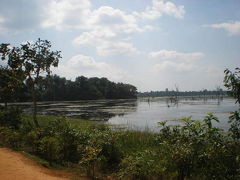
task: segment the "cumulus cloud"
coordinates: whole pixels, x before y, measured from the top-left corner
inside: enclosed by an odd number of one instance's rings
[[[124,55],[139,54],[140,52],[134,47],[132,43],[131,43],[126,39],[121,39],[115,38],[115,34],[111,32],[107,33],[107,34],[103,32],[95,31],[90,31],[92,32],[87,32],[83,33],[73,41],[74,43],[75,44],[85,46],[91,46],[96,47],[96,49],[99,55],[104,56],[116,55],[116,54],[120,55]],[[108,30],[104,31],[106,32]]]
[[[152,0],[152,7],[147,7],[145,11],[141,12],[128,12],[108,6],[101,6],[96,9],[92,9],[90,0],[61,0],[57,1],[51,1],[46,9],[46,18],[42,24],[43,27],[54,27],[58,29],[68,28],[73,28],[80,29],[85,31],[73,40],[73,44],[84,46],[91,46],[96,47],[98,54],[103,56],[129,54],[140,52],[132,45],[130,36],[133,33],[139,33],[153,29],[152,25],[141,23],[142,19],[155,20],[164,14],[178,18],[182,18],[185,12],[183,6],[177,6],[171,2],[165,2],[161,0]]]
[[[70,79],[79,76],[83,75],[89,77],[106,77],[111,80],[116,81],[121,81],[126,75],[127,77],[127,72],[124,71],[114,66],[104,62],[98,62],[91,57],[82,55],[76,55],[64,63],[59,65],[59,66],[54,72],[58,74],[62,75]]]
[[[92,9],[91,2],[90,0],[51,0],[45,8],[45,12],[46,14],[45,19],[42,24],[45,27],[54,26],[52,27],[60,28],[69,27],[73,28],[73,27],[82,29],[89,28],[93,28],[93,26],[97,26],[102,25],[114,27],[118,28],[126,33],[139,31],[143,30],[139,27],[138,22],[141,19],[155,20],[163,15],[167,15],[172,16],[176,18],[183,18],[185,11],[184,6],[178,6],[173,3],[169,1],[165,2],[162,0],[152,0],[152,5],[148,7],[142,12],[132,12],[128,13],[119,9],[116,9],[109,6],[102,6],[96,9]]]
[[[44,27],[54,27],[58,29],[69,28],[86,28],[89,18],[91,12],[90,7],[91,9],[91,2],[88,0],[60,0],[58,1],[52,0],[44,7],[44,11],[46,12],[45,18],[42,23],[43,28]]]
[[[147,7],[145,11],[143,12],[135,12],[134,14],[139,17],[145,19],[154,20],[162,16],[163,15],[167,15],[172,16],[176,18],[180,18],[180,19],[184,17],[185,11],[184,6],[177,6],[173,3],[169,1],[165,2],[162,0],[153,0],[152,2],[152,6]]]
[[[84,46],[91,46],[95,47],[99,55],[103,56],[116,55],[127,55],[135,53],[138,53],[138,51],[133,45],[130,40],[128,35],[135,32],[140,32],[144,31],[146,27],[140,28],[137,23],[136,18],[132,15],[126,13],[126,12],[106,6],[103,6],[98,9],[92,12],[88,23],[89,31],[83,32],[80,36],[76,37],[73,41],[74,44]]]
[[[116,9],[107,6],[103,6],[98,9],[92,12],[92,14],[90,17],[88,27],[89,27],[89,31],[83,33],[79,36],[73,40],[73,43],[78,45],[85,46],[91,46],[95,47],[99,55],[103,56],[116,55],[127,55],[136,53],[140,52],[133,45],[130,41],[129,34],[136,32],[142,32],[151,28],[147,26],[141,27],[140,28],[134,15],[132,15],[118,9]]]
[[[232,35],[240,35],[240,21],[237,21],[233,22],[227,22],[218,24],[206,25],[211,27],[214,28],[223,29],[228,32]]]
[[[67,28],[79,30],[80,35],[73,40],[74,44],[84,46],[91,46],[95,47],[98,54],[103,56],[114,55],[130,54],[139,52],[135,46],[131,43],[131,35],[134,33],[140,33],[154,29],[151,25],[151,21],[157,19],[163,15],[171,16],[177,18],[183,18],[185,13],[184,6],[178,6],[170,1],[156,0],[152,0],[152,3],[142,11],[136,12],[129,12],[108,6],[102,6],[95,8],[93,8],[91,0],[40,0],[36,1],[18,0],[0,0],[0,30],[13,30],[20,31],[24,29],[45,28],[54,28],[59,30],[63,30]]]

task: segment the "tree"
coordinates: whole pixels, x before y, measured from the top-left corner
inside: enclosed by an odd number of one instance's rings
[[[18,73],[12,70],[7,67],[0,66],[0,100],[4,102],[5,106],[5,108],[7,108],[7,104],[11,99],[13,95],[20,86],[21,86],[22,82],[20,77],[22,77]]]
[[[20,49],[18,48],[11,48],[9,44],[0,44],[0,56],[2,61],[8,60],[7,61],[9,62],[4,66],[0,66],[0,99],[5,103],[5,107],[7,108],[7,104],[11,99],[13,95],[19,87],[21,87],[24,77],[24,75],[20,67],[19,66],[19,61],[15,60],[20,58]]]
[[[227,69],[224,71],[225,75],[224,80],[224,86],[227,87],[228,90],[230,90],[230,95],[234,97],[236,99],[236,103],[240,103],[240,69],[238,66],[236,69],[235,67],[235,71],[234,73]]]
[[[59,59],[61,58],[60,51],[50,51],[51,45],[50,41],[45,40],[41,40],[40,37],[36,42],[32,43],[28,42],[25,44],[23,44],[19,47],[15,47],[11,48],[8,44],[2,44],[0,47],[2,55],[2,59],[4,60],[8,59],[8,65],[11,69],[16,70],[23,72],[26,82],[30,85],[32,93],[33,107],[33,120],[36,126],[38,127],[39,125],[36,117],[37,109],[36,94],[38,83],[38,82],[43,75],[49,75],[51,72],[50,67],[51,69],[51,66],[57,67],[58,65]]]

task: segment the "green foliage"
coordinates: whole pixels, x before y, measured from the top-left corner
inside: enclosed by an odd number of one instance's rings
[[[230,95],[231,95],[236,99],[236,103],[240,103],[240,69],[238,66],[236,69],[235,67],[235,71],[234,73],[227,69],[223,72],[225,73],[224,82],[225,87],[227,87],[230,91]]]
[[[37,93],[36,96],[37,100],[44,101],[60,101],[67,100],[65,101],[80,100],[106,99],[125,99],[136,98],[137,93],[137,89],[133,85],[120,83],[115,83],[110,81],[106,78],[96,78],[98,77],[91,78],[87,78],[83,76],[77,77],[74,81],[70,80],[66,80],[66,78],[60,77],[56,75],[47,75],[46,77],[42,77],[38,79]],[[25,84],[29,86],[27,90],[26,86],[21,89],[23,92],[16,95],[16,99],[22,100],[26,101],[31,100],[31,96],[29,96],[31,93],[31,89],[30,84]]]
[[[22,110],[20,108],[16,107],[10,107],[6,108],[0,107],[0,126],[4,126],[8,127],[12,129],[19,129],[20,127],[20,123],[21,125],[22,118],[21,113],[22,115]]]
[[[17,71],[8,67],[6,67],[0,66],[0,101],[4,102],[6,107],[7,107],[7,103],[11,101],[12,100],[14,95],[16,95],[17,90],[21,87],[22,87],[23,83],[22,81],[23,79],[23,74],[20,73],[20,71]]]
[[[229,122],[231,125],[230,129],[229,130],[230,133],[233,138],[233,139],[240,140],[240,111],[233,111],[235,112],[231,112],[231,116],[229,118],[228,124]]]
[[[167,179],[168,177],[168,172],[166,172],[164,167],[162,165],[162,160],[159,156],[155,151],[147,150],[143,151],[139,151],[134,154],[128,156],[122,160],[118,174],[117,174],[120,179],[134,179],[138,180],[153,179]]]
[[[50,164],[55,161],[56,162],[62,160],[61,153],[61,146],[59,138],[55,136],[51,137],[45,136],[40,141],[39,148],[40,152],[44,158],[50,162]]]
[[[86,140],[85,134],[73,128],[69,122],[68,122],[64,119],[59,119],[49,123],[49,125],[45,127],[43,132],[44,136],[51,137],[56,137],[58,140],[60,144],[60,150],[59,154],[61,154],[62,158],[62,160],[67,161],[74,162],[78,162],[80,157],[80,153],[78,152],[78,148],[79,144],[84,144]]]
[[[24,140],[23,142],[24,146],[24,150],[31,153],[36,154],[40,154],[40,149],[39,151],[41,136],[41,131],[38,129],[33,129],[28,132],[22,131],[23,134],[24,132],[24,137],[23,135]]]
[[[4,146],[15,149],[19,149],[21,146],[21,141],[22,137],[20,133],[19,132],[14,130],[7,127],[4,127],[0,126],[0,146]]]
[[[150,132],[142,131],[126,130],[122,130],[124,131],[118,130],[120,131],[116,131],[117,136],[118,134],[117,142],[119,145],[121,149],[121,150],[125,156],[136,153],[138,151],[143,151],[149,148],[156,148],[157,144],[156,146],[155,140],[156,134]]]
[[[162,154],[166,157],[165,162],[165,166],[169,172],[177,172],[177,177],[180,179],[188,178],[192,179],[197,177],[203,179],[233,179],[239,176],[239,174],[235,173],[239,171],[239,166],[236,165],[236,160],[240,154],[235,151],[230,150],[232,145],[236,143],[230,139],[219,129],[212,126],[212,121],[219,121],[212,113],[209,113],[204,119],[203,121],[191,121],[190,117],[183,119],[185,123],[182,127],[178,126],[171,127],[167,126],[163,126],[156,141],[160,143],[160,154]]]
[[[118,135],[104,126],[100,126],[100,129],[99,127],[92,129],[89,131],[89,135],[87,140],[87,144],[85,144],[82,148],[83,152],[82,157],[80,161],[80,164],[86,167],[87,171],[90,176],[94,177],[95,172],[95,168],[97,167],[106,172],[107,170],[111,170],[115,167],[117,167],[120,162],[122,155],[118,144],[117,143]]]

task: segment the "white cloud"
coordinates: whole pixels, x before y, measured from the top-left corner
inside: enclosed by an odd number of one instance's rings
[[[142,32],[151,28],[148,26],[140,27],[138,26],[136,18],[132,15],[118,9],[116,9],[107,6],[103,6],[93,12],[89,20],[89,24],[90,30],[86,32],[84,32],[79,36],[73,40],[73,43],[78,45],[85,46],[92,46],[96,48],[98,54],[102,56],[117,55],[128,55],[140,52],[133,45],[130,41],[129,34],[136,32]]]
[[[89,32],[85,32],[83,33],[72,42],[75,44],[85,46],[91,46],[96,47],[96,49],[99,55],[103,56],[120,55],[126,55],[137,54],[141,53],[133,46],[134,45],[127,40],[129,39],[122,39],[124,38],[119,39],[114,36],[116,36],[114,32],[105,33],[104,32],[96,31],[93,31]],[[105,29],[105,32],[108,31],[109,30]]]
[[[43,28],[44,27],[54,27],[58,29],[67,28],[86,28],[87,24],[88,18],[91,12],[90,10],[91,6],[91,2],[88,0],[61,0],[55,1],[57,0],[53,0],[49,2],[49,3],[45,8],[46,16],[45,14],[45,19],[42,23]]]
[[[139,27],[136,17],[132,15],[118,9],[115,9],[111,7],[107,6],[103,6],[98,9],[93,11],[90,20],[89,20],[91,25],[94,26],[91,28],[100,28],[98,27],[110,29],[115,32],[120,33],[125,33],[127,34],[135,32],[139,32],[143,31],[143,29]]]
[[[146,8],[145,10],[137,12],[129,12],[108,6],[101,6],[97,8],[93,8],[91,0],[41,0],[28,2],[25,0],[2,0],[0,3],[0,28],[2,31],[12,29],[18,31],[25,29],[31,29],[40,27],[45,28],[55,28],[59,30],[63,30],[67,28],[72,29],[79,30],[81,34],[72,41],[76,44],[83,46],[91,46],[95,47],[98,54],[103,56],[116,55],[126,55],[140,53],[135,46],[131,43],[131,35],[134,33],[140,33],[154,29],[149,22],[155,20],[163,15],[172,16],[176,18],[183,18],[185,11],[183,6],[178,6],[171,2],[160,0],[152,0],[152,5]],[[144,20],[149,20],[151,21],[141,21]]]
[[[128,14],[121,10],[106,6],[103,6],[93,12],[89,20],[88,26],[91,30],[84,32],[79,36],[73,40],[73,43],[78,45],[85,46],[91,46],[95,47],[99,55],[103,56],[116,55],[128,55],[134,53],[138,53],[138,51],[133,45],[130,40],[128,35],[134,32],[140,32],[144,31],[147,27],[140,28],[137,23],[136,18],[132,15]]]
[[[172,16],[176,18],[183,18],[185,11],[184,6],[178,6],[173,3],[169,1],[165,2],[162,0],[152,0],[152,6],[147,7],[144,12],[134,12],[128,13],[124,11],[107,6],[102,6],[97,9],[92,9],[91,2],[90,0],[51,0],[45,8],[45,19],[42,24],[45,27],[49,27],[53,26],[59,29],[67,27],[84,29],[89,28],[93,28],[93,26],[110,26],[116,28],[114,29],[120,28],[119,31],[123,31],[129,33],[143,30],[138,25],[138,21],[142,19],[154,20],[164,15]]]
[[[43,27],[54,27],[58,29],[69,28],[77,28],[85,31],[72,41],[74,42],[72,43],[83,46],[91,46],[96,47],[98,54],[104,56],[113,55],[138,53],[138,49],[132,45],[130,35],[133,33],[139,33],[153,29],[153,27],[145,22],[141,23],[142,19],[146,19],[151,20],[159,18],[163,14],[164,14],[178,18],[182,18],[185,12],[183,6],[178,7],[173,3],[160,0],[152,0],[152,7],[148,7],[144,12],[131,12],[129,13],[125,11],[108,6],[101,6],[96,9],[92,9],[90,0],[60,0],[58,1],[51,1],[46,9],[45,21],[42,23]]]
[[[66,62],[62,64],[61,63],[57,69],[55,69],[55,73],[59,74],[70,79],[83,75],[89,77],[106,77],[111,80],[116,81],[121,81],[126,75],[127,77],[127,72],[124,71],[107,63],[103,62],[98,62],[91,57],[82,55],[76,55]]]
[[[189,61],[198,59],[204,56],[204,54],[200,52],[190,53],[184,53],[175,51],[163,50],[159,50],[161,51],[151,52],[149,53],[149,57],[152,58],[162,60],[176,60]]]
[[[152,0],[152,4],[143,11],[135,12],[129,12],[108,6],[101,6],[97,8],[93,9],[91,0],[44,0],[32,1],[28,3],[24,0],[4,0],[0,2],[0,30],[5,30],[14,29],[19,32],[22,29],[28,29],[37,28],[40,26],[43,28],[49,28],[51,27],[60,30],[67,28],[78,30],[82,33],[73,40],[74,44],[84,46],[91,46],[95,48],[98,54],[102,56],[117,55],[139,54],[139,50],[135,47],[131,41],[131,35],[135,33],[140,33],[154,29],[151,25],[151,20],[155,20],[163,15],[172,16],[176,18],[183,18],[185,11],[183,6],[178,6],[170,1],[156,0]],[[143,19],[149,21],[142,21]]]
[[[151,7],[147,7],[145,11],[143,12],[135,12],[135,15],[141,18],[145,19],[154,20],[162,16],[163,15],[167,15],[172,16],[176,18],[183,18],[185,13],[185,11],[184,6],[177,6],[173,3],[169,1],[165,2],[162,0],[154,0],[152,1],[152,5]]]
[[[233,22],[228,22],[217,24],[207,25],[214,28],[223,29],[227,31],[232,35],[240,35],[240,21],[237,21]]]

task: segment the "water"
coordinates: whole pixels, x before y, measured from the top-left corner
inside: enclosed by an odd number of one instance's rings
[[[156,130],[158,126],[158,122],[165,121],[171,125],[181,123],[180,118],[183,117],[192,116],[192,120],[202,120],[208,112],[212,112],[220,119],[220,123],[215,125],[224,129],[228,128],[227,120],[231,111],[239,110],[239,106],[235,104],[235,100],[230,98],[225,98],[221,100],[217,99],[187,98],[182,98],[177,102],[170,103],[172,102],[168,98],[140,98],[136,100],[97,100],[85,101],[63,102],[38,102],[38,113],[40,114],[61,115],[71,117],[82,118],[92,120],[103,121],[106,123],[140,130],[144,130],[148,129],[152,130]],[[18,105],[28,112],[32,111],[31,103],[14,103],[10,105]]]
[[[220,123],[214,123],[215,126],[225,129],[229,127],[229,125],[227,122],[231,111],[239,110],[239,106],[235,104],[235,100],[228,98],[226,98],[220,101],[217,99],[190,99],[192,98],[181,99],[176,103],[170,103],[167,99],[161,98],[155,98],[150,100],[146,99],[139,99],[137,103],[137,108],[135,112],[127,114],[123,116],[116,116],[109,119],[108,123],[118,125],[126,126],[135,129],[143,130],[148,129],[153,130],[157,130],[158,122],[165,121],[170,125],[179,124],[183,123],[179,120],[183,117],[191,116],[193,120],[203,120],[208,112],[213,112],[215,116],[219,117]]]

